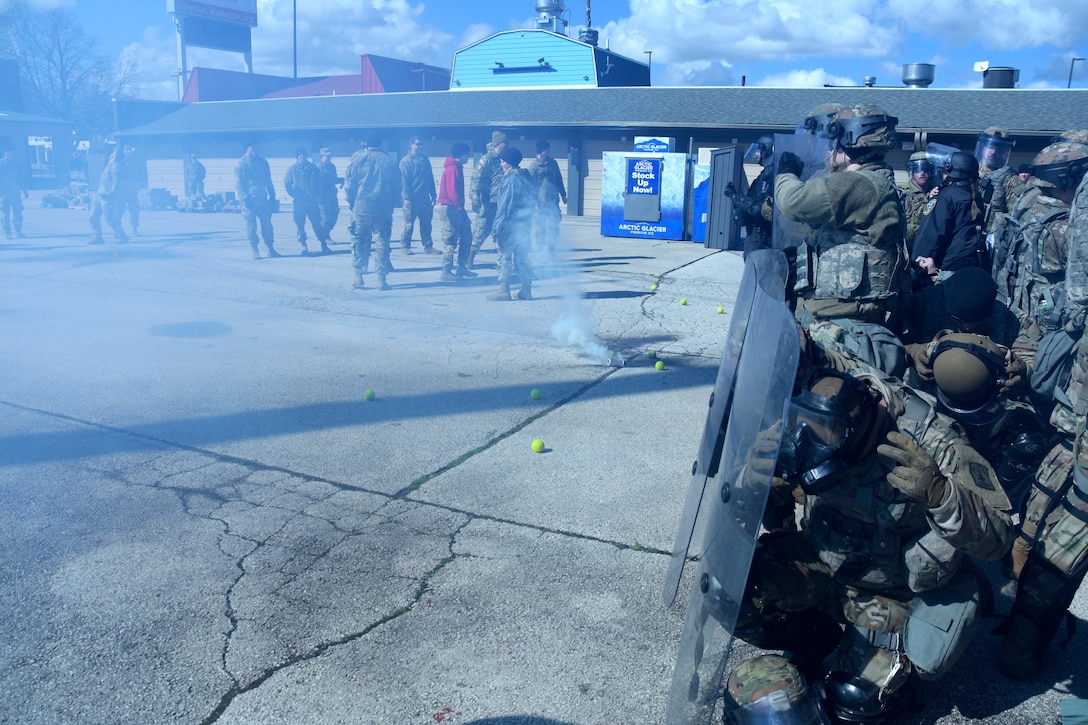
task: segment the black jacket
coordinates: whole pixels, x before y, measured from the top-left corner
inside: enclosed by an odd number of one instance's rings
[[[942,188],[934,201],[924,210],[921,225],[913,247],[913,257],[931,257],[940,270],[954,271],[971,266],[981,266],[980,252],[984,252],[978,226],[982,220],[976,216],[975,211],[981,208],[981,204],[976,204],[970,184],[958,181]]]

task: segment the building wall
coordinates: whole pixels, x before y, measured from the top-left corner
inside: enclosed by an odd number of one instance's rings
[[[526,29],[502,32],[455,53],[451,89],[483,88],[580,87],[595,87],[597,83],[592,47],[578,41],[546,31]],[[501,62],[508,71],[514,68],[531,69],[523,72],[494,72],[500,68],[495,61]],[[539,61],[542,57],[551,69],[545,71]]]

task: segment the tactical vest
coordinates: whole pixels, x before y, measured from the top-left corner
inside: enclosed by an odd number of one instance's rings
[[[888,239],[876,243],[865,233],[823,225],[810,237],[811,243],[802,244],[798,249],[796,289],[802,298],[874,301],[897,297],[903,292],[907,265],[903,240],[906,219],[900,214],[899,232]],[[875,209],[892,202],[902,211],[899,188],[882,174],[868,169],[850,173],[863,174],[874,183],[879,195],[871,208]]]
[[[1065,295],[1064,271],[1045,271],[1040,263],[1042,246],[1055,238],[1052,225],[1068,218],[1069,209],[1052,209],[1040,218],[1028,218],[1032,207],[1018,208],[1016,215],[1006,220],[1006,233],[1015,234],[1015,239],[1010,245],[1004,265],[995,275],[999,295],[1019,317],[1030,316],[1044,333],[1060,327]]]

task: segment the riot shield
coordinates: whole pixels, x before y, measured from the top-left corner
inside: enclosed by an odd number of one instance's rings
[[[733,399],[737,368],[745,338],[750,328],[749,321],[757,293],[779,301],[784,300],[785,284],[788,270],[786,258],[782,252],[775,250],[756,250],[749,254],[732,314],[730,325],[714,389],[709,400],[709,409],[696,460],[693,464],[691,479],[662,593],[663,604],[668,608],[674,602],[697,524],[705,524],[705,519],[700,522],[699,513],[704,507],[704,500],[707,484],[715,478],[719,468],[726,435],[726,427]]]
[[[725,667],[756,544],[778,454],[782,425],[790,401],[799,355],[796,321],[781,298],[766,291],[773,286],[756,282],[746,319],[731,389],[732,394],[725,412],[724,435],[714,474],[705,491],[706,524],[694,588],[689,603],[668,699],[666,722],[670,725],[709,723],[714,715]],[[779,290],[782,278],[772,287]]]
[[[780,134],[775,136],[775,155],[776,177],[778,173],[777,166],[783,153],[788,151],[796,155],[806,164],[800,179],[804,181],[830,173],[830,152],[831,146],[829,140],[821,136],[813,135],[784,135]],[[787,249],[796,248],[807,241],[813,230],[811,226],[791,219],[779,210],[776,204],[773,211],[773,244],[775,249]]]

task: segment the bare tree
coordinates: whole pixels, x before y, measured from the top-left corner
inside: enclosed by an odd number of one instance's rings
[[[99,52],[99,39],[87,35],[72,11],[66,8],[34,9],[24,0],[16,0],[0,16],[0,53],[18,61],[27,111],[72,122],[80,138],[96,135],[106,135],[113,130],[111,99],[126,94],[133,85],[137,70],[130,64],[114,60]]]

